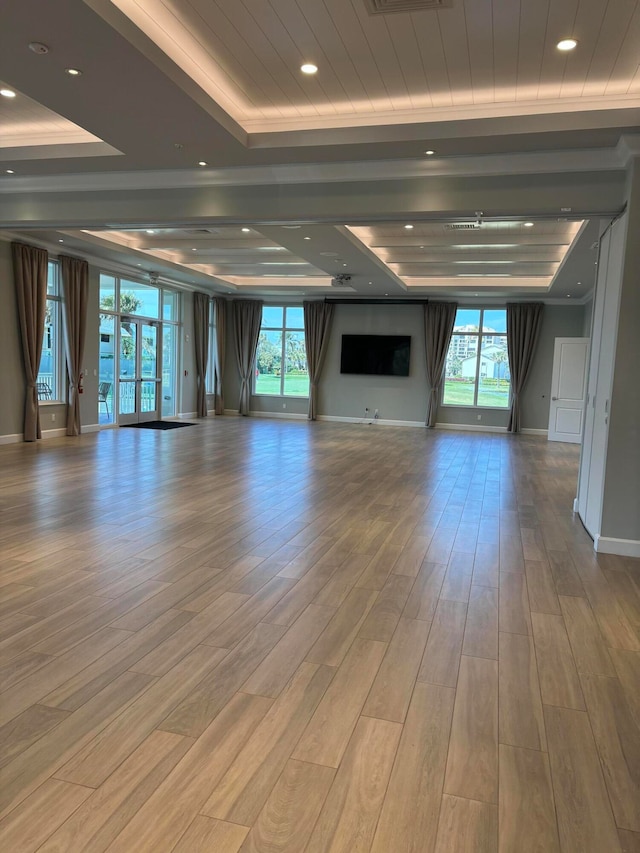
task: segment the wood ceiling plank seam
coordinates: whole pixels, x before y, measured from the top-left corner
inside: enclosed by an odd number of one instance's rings
[[[347,19],[343,20],[342,27],[337,27],[324,2],[315,2],[307,7],[306,12],[297,0],[293,0],[310,30],[324,42],[340,44],[335,57],[327,57],[334,72],[340,81],[355,113],[370,112],[375,110],[375,106],[370,97],[365,84],[354,62],[349,48],[342,35],[342,29],[346,30],[348,26]],[[364,101],[368,102],[368,109],[365,105]],[[314,15],[315,20],[309,16]],[[353,88],[350,94],[349,88]]]
[[[442,41],[439,27],[427,26],[421,31],[418,40],[418,47],[433,107],[452,106],[451,94]]]
[[[640,52],[638,47],[640,43],[640,2],[638,2],[617,56],[610,79],[605,90],[605,95],[624,93],[628,93],[634,75],[640,67]]]
[[[283,26],[279,18],[276,20],[268,0],[239,0],[247,15],[251,16],[262,31],[273,51],[274,60],[285,74],[276,76],[283,81],[281,85],[285,86],[285,80],[296,94],[294,101],[301,115],[306,116],[321,116],[327,114],[321,107],[330,104],[330,100],[318,82],[311,77],[302,82],[299,74],[295,74],[293,69],[280,48],[282,34],[287,44],[283,48],[288,50],[290,54],[298,56],[298,63],[303,61],[295,43]]]
[[[264,74],[268,76],[286,101],[289,107],[301,116],[294,96],[285,89],[264,58],[265,53],[270,54],[279,61],[280,57],[270,40],[266,36],[251,14],[242,14],[243,7],[239,6],[236,0],[230,3],[224,4],[224,13],[231,26],[244,38],[241,34],[241,25],[249,25],[251,32],[252,45],[245,39],[247,50],[251,51],[264,70]],[[299,87],[295,90],[299,96]],[[216,5],[220,8],[219,0]],[[257,49],[259,44],[262,49]]]
[[[496,88],[495,95],[496,103],[503,102],[515,102],[517,90],[517,72],[519,65],[519,38],[497,38],[497,32],[514,33],[520,34],[521,18],[521,0],[493,0],[494,54],[494,80],[507,81],[507,85]]]
[[[561,98],[582,97],[589,67],[602,25],[607,5],[600,0],[580,0],[574,27],[574,33],[579,42],[579,49],[575,51],[571,63],[566,66],[560,93]]]
[[[233,28],[238,40],[245,46],[246,50],[232,47],[233,40],[227,27],[225,33],[219,33],[217,27],[224,28],[225,20],[229,23],[222,9],[213,1],[218,13],[214,30],[197,0],[190,0],[184,7],[190,9],[197,20],[193,20],[193,26],[190,30],[192,39],[199,43],[204,51],[208,53],[219,69],[231,82],[231,88],[237,88],[251,105],[263,117],[267,114],[259,99],[252,94],[246,83],[247,77],[253,85],[280,115],[282,114],[262,84],[265,74],[255,75],[247,64],[247,59],[255,55],[243,36]],[[242,65],[238,68],[237,55],[243,57]]]
[[[636,92],[640,94],[640,63],[637,70],[632,80],[627,91],[628,94],[635,94]]]
[[[538,4],[525,3],[521,9],[519,40],[519,61],[517,77],[516,101],[533,101],[536,95],[538,88],[540,67],[545,40],[546,28],[550,0],[540,0]]]
[[[136,0],[136,6],[149,23],[144,27],[140,17],[131,19],[156,45],[160,49],[198,85],[224,109],[234,117],[248,112],[248,105],[241,103],[241,91],[227,71],[214,57],[200,39],[165,2],[161,0],[152,7],[145,8]],[[210,60],[218,69],[222,75],[228,78],[228,85],[223,86],[214,79],[206,66]],[[174,32],[182,32],[192,41],[188,52],[184,51],[174,36]],[[200,71],[201,78],[194,76],[194,67]],[[198,59],[195,54],[196,43],[201,54]],[[164,34],[166,42],[158,38],[158,32]],[[213,96],[209,88],[213,88],[218,94]],[[167,49],[170,44],[175,48],[171,52]],[[252,108],[259,110],[259,106],[251,103]],[[209,85],[202,85],[206,80]]]
[[[465,0],[464,6],[465,28],[473,88],[472,92],[474,104],[489,103],[495,103],[494,41],[493,36],[493,5],[492,0],[474,0],[473,4]],[[490,45],[485,45],[483,37],[485,30],[490,40]]]
[[[351,107],[347,112],[355,113],[356,110],[342,78],[334,66],[331,58],[318,38],[295,0],[278,0],[279,4],[277,10],[271,0],[267,0],[299,51],[302,62],[313,59],[320,69],[319,75],[309,75],[309,80],[318,84],[326,94],[330,101],[332,107],[337,114],[344,113],[337,102],[341,98],[340,91]],[[294,26],[299,30],[299,39],[294,36],[295,31]],[[299,42],[306,42],[304,49],[298,46]]]
[[[403,108],[408,93],[402,72],[395,51],[390,49],[388,31],[383,20],[384,16],[370,16],[367,12],[363,3],[355,3],[353,7],[369,43],[377,65],[384,80],[394,110]]]
[[[392,35],[387,16],[383,16],[383,23],[392,49],[400,70],[405,88],[407,93],[407,97],[411,108],[415,109],[416,107],[411,89],[407,81],[407,79],[401,56],[404,56],[404,45],[401,46],[400,53]]]
[[[419,48],[417,31],[415,26],[414,15],[390,15],[388,21],[388,27],[391,38],[396,46],[396,51],[412,101],[412,106],[423,109],[434,105],[425,71],[421,52]],[[397,46],[402,47],[398,52]]]
[[[468,48],[465,34],[463,39],[461,35],[465,31],[464,8],[458,4],[449,8],[437,9],[436,14],[439,24],[444,50],[446,64],[452,95],[452,105],[467,105],[471,100],[472,85],[471,71]]]
[[[560,38],[566,37],[575,33],[575,27],[579,4],[579,0],[566,0],[561,4],[550,4],[538,91],[538,99],[559,98],[567,71],[575,57],[574,52],[562,52],[557,49],[557,44]],[[559,75],[559,68],[563,69]]]
[[[339,21],[349,29],[352,61],[364,88],[372,88],[380,91],[379,102],[379,108],[386,110],[392,110],[392,103],[383,77],[376,62],[360,20],[355,13],[353,6],[353,0],[321,0],[336,29],[340,29]],[[369,87],[364,83],[366,79],[371,80]]]
[[[611,56],[617,39],[622,40],[629,27],[634,10],[622,3],[613,3],[609,0],[585,83],[586,94],[604,95],[606,88],[606,84],[609,80],[614,66],[614,61]],[[606,83],[604,79],[606,75]]]

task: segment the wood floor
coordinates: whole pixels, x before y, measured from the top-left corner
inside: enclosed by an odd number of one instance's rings
[[[579,448],[532,437],[225,417],[170,432],[126,430],[0,448],[1,572],[0,635],[0,841],[3,851],[237,853],[492,853],[607,853],[640,851],[640,561],[597,555],[572,512]]]

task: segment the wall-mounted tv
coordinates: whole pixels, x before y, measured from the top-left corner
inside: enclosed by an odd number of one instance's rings
[[[348,374],[404,376],[409,376],[411,336],[375,335],[342,335],[341,364],[341,374]]]

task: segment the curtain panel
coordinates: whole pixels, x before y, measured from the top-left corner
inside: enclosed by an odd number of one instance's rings
[[[215,403],[215,415],[224,415],[224,395],[223,380],[225,368],[226,354],[226,328],[227,316],[226,311],[227,301],[220,297],[215,297],[214,301],[216,340],[214,387]]]
[[[81,432],[80,400],[79,393],[86,334],[87,318],[89,267],[87,261],[69,256],[60,256],[65,350],[69,388],[69,398],[67,408],[67,436],[78,436]]]
[[[12,243],[12,252],[15,287],[22,344],[25,379],[24,441],[35,441],[41,437],[37,388],[37,378],[42,350],[46,309],[48,254],[46,250],[19,243]]]
[[[241,382],[238,413],[245,416],[249,415],[252,377],[261,324],[263,302],[259,300],[233,300],[232,304],[236,359]]]
[[[194,297],[194,336],[197,391],[197,417],[207,417],[206,376],[209,342],[209,305],[210,297],[206,294],[195,292]]]
[[[507,338],[508,358],[511,382],[511,408],[508,426],[509,431],[515,433],[519,432],[521,415],[520,408],[521,393],[528,377],[540,332],[542,316],[544,307],[543,303],[507,303]]]
[[[316,301],[303,301],[306,356],[310,382],[308,420],[317,420],[317,411],[318,384],[327,350],[335,305]]]
[[[454,326],[457,307],[457,303],[451,302],[433,302],[429,301],[424,307],[425,354],[427,379],[430,387],[425,425],[431,428],[435,427],[441,386],[445,368],[446,358]]]

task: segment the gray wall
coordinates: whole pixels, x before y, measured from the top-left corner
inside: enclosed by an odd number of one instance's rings
[[[423,423],[426,412],[426,374],[424,365],[423,310],[421,305],[386,305],[346,304],[336,306],[330,342],[320,384],[319,415],[352,418],[365,418],[364,408],[378,409],[380,419]],[[522,422],[525,429],[547,429],[554,342],[556,337],[583,337],[585,307],[578,305],[546,305],[544,313],[540,339],[529,379],[522,398]],[[412,337],[410,377],[351,376],[340,374],[341,336],[348,333],[369,334],[406,334]],[[471,409],[463,407],[439,407],[438,423],[506,427],[509,418],[507,410]],[[251,411],[286,414],[307,412],[307,401],[294,398],[251,396]],[[239,386],[232,329],[227,338],[227,361],[225,402],[227,409],[237,409]]]
[[[603,503],[602,536],[640,541],[640,382],[638,375],[640,368],[640,289],[638,281],[640,260],[640,160],[636,160],[629,177],[627,238],[626,242],[620,303],[613,385],[611,400]]]

